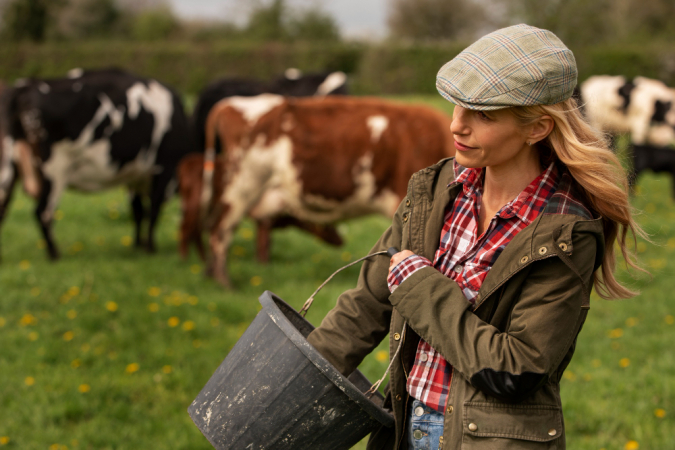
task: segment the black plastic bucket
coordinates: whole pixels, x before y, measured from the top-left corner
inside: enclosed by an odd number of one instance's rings
[[[358,370],[346,378],[306,341],[306,337],[315,328],[284,301],[268,290],[259,297],[262,309],[188,409],[191,418],[212,445],[219,450],[338,450],[351,448],[373,430],[382,425],[390,427],[394,424],[393,416],[381,407],[383,399],[377,392],[370,400],[364,394],[372,384]]]

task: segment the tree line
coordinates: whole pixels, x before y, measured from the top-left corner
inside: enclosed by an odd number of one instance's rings
[[[207,21],[186,20],[178,17],[165,0],[0,0],[0,38],[7,41],[31,41],[38,42],[97,38],[101,39],[160,40],[239,40],[269,42],[318,41],[339,42],[343,37],[336,19],[316,1],[307,6],[298,5],[298,0],[234,0],[241,10],[246,11],[244,20],[236,21],[226,16]],[[669,0],[388,0],[387,23],[388,39],[412,41],[470,41],[493,29],[522,22],[551,30],[570,46],[605,44],[638,44],[657,41],[668,43],[675,41],[675,1]]]

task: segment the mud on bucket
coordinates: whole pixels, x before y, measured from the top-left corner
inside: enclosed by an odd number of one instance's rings
[[[377,393],[369,400],[364,394],[372,385],[358,370],[346,378],[307,342],[306,337],[315,328],[297,312],[275,294],[266,291],[258,298],[263,308],[187,410],[197,426],[216,449],[328,450],[349,449],[380,425],[391,427],[394,423],[393,415],[381,408],[383,398]]]

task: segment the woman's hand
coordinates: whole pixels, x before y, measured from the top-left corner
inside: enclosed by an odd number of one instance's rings
[[[406,258],[412,255],[414,255],[414,253],[409,250],[404,250],[402,251],[397,253],[390,259],[389,272],[390,273],[393,268],[400,262]]]

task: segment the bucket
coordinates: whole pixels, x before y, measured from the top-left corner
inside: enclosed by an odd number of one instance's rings
[[[377,392],[369,399],[364,394],[372,385],[358,370],[346,378],[307,342],[306,338],[314,327],[279,297],[267,290],[259,298],[262,309],[188,409],[191,418],[211,444],[218,450],[339,450],[351,448],[369,433],[382,425],[390,427],[394,424],[393,416],[381,407],[384,398]]]

